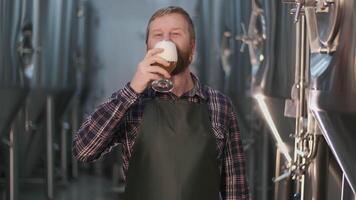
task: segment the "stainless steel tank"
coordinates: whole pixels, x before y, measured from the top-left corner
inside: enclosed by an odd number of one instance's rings
[[[265,19],[262,15],[260,7],[256,6],[256,1],[225,1],[223,31],[221,42],[221,63],[224,70],[225,80],[225,93],[229,95],[235,104],[236,111],[239,117],[238,120],[241,131],[247,163],[247,173],[249,182],[251,197],[254,199],[267,199],[273,196],[272,179],[274,175],[274,169],[275,163],[275,150],[273,141],[270,136],[269,129],[258,111],[258,104],[254,101],[252,91],[252,80],[258,67],[258,63],[250,62],[256,58],[256,52],[260,56],[263,52],[263,47],[259,46],[265,38]],[[252,48],[248,48],[253,40],[258,48],[251,52]],[[256,35],[249,35],[256,30]]]
[[[75,70],[71,64],[73,58],[72,39],[72,21],[75,15],[74,0],[60,1],[48,1],[38,0],[39,6],[35,8],[39,16],[34,27],[36,32],[38,30],[39,37],[35,44],[39,50],[39,53],[36,58],[35,62],[34,75],[31,82],[31,87],[51,91],[74,89],[75,85]]]
[[[338,44],[335,52],[331,54],[315,54],[311,59],[311,80],[312,80],[309,99],[311,108],[314,115],[318,122],[324,136],[337,161],[338,162],[355,194],[356,191],[356,174],[355,172],[356,158],[353,153],[355,149],[356,137],[356,125],[356,63],[356,15],[355,11],[356,7],[356,2],[352,0],[345,0],[343,1],[337,1],[339,8],[334,8],[333,16],[320,16],[317,20],[317,29],[319,34],[323,36],[323,40],[329,38],[340,30],[338,38]]]
[[[295,83],[296,48],[296,30],[289,13],[290,7],[285,5],[280,1],[253,0],[252,3],[252,10],[248,28],[245,37],[241,38],[248,46],[252,71],[252,79],[251,92],[258,106],[258,111],[263,118],[269,129],[269,132],[273,139],[276,149],[274,153],[275,159],[268,163],[273,163],[268,169],[275,179],[269,179],[265,187],[270,187],[274,189],[273,195],[265,196],[260,197],[260,199],[269,199],[273,196],[276,199],[287,199],[291,197],[290,193],[292,184],[288,167],[293,163],[294,143],[294,138],[290,136],[295,132],[296,102],[294,91]],[[267,164],[267,161],[261,165]]]
[[[293,97],[291,92],[294,84],[294,76],[296,48],[294,42],[296,39],[295,28],[289,15],[289,7],[282,4],[282,1],[256,1],[257,6],[259,4],[265,19],[265,40],[263,37],[263,28],[259,31],[262,36],[258,45],[251,43],[249,44],[250,54],[253,54],[251,62],[254,68],[255,73],[253,77],[253,81],[252,92],[258,103],[261,111],[267,122],[270,128],[277,145],[287,162],[290,162],[293,152],[294,139],[289,136],[294,132],[295,125],[294,121],[291,117],[295,117],[294,110],[285,110],[286,103],[290,102]],[[251,34],[253,34],[254,29],[249,29]],[[253,35],[253,37],[258,37]]]
[[[36,51],[34,58],[34,63],[33,72],[29,78],[30,80],[31,90],[30,99],[38,99],[31,97],[38,95],[49,94],[58,95],[66,99],[71,95],[65,94],[74,91],[76,83],[76,70],[74,64],[74,50],[73,23],[75,15],[75,0],[60,1],[33,0],[33,14],[34,22],[33,26],[34,32],[34,48]],[[33,103],[36,104],[41,104],[39,100]],[[35,111],[29,111],[29,113],[38,113]]]
[[[13,199],[17,193],[16,189],[17,185],[14,180],[18,174],[16,168],[18,157],[18,152],[16,147],[18,139],[15,133],[15,119],[24,103],[28,92],[27,81],[25,77],[26,69],[31,66],[33,51],[31,39],[32,39],[32,30],[30,14],[28,7],[29,5],[27,1],[19,0],[2,0],[0,3],[0,155],[1,159],[0,166],[0,179],[5,180],[5,188],[0,188],[0,194],[5,197]],[[7,192],[3,195],[2,189]]]
[[[353,199],[351,190],[353,182],[349,180],[352,173],[350,166],[354,160],[348,156],[351,151],[351,145],[356,142],[349,137],[344,136],[355,130],[339,128],[341,126],[350,126],[348,121],[356,121],[352,116],[354,112],[349,105],[344,107],[343,101],[350,102],[349,95],[353,98],[354,91],[350,91],[348,84],[354,84],[348,73],[354,72],[354,55],[342,51],[355,52],[352,36],[345,39],[348,34],[354,35],[352,31],[353,23],[348,24],[352,19],[352,2],[338,0],[332,1],[314,0],[300,1],[284,1],[290,3],[295,3],[296,7],[292,10],[297,29],[297,48],[295,74],[297,87],[293,88],[297,91],[298,110],[296,121],[296,133],[293,165],[290,169],[295,180],[295,197],[302,199]],[[339,115],[345,113],[351,113],[348,117],[340,119]],[[343,93],[342,99],[337,95]],[[337,84],[347,82],[347,84]]]
[[[271,128],[272,138],[278,135],[277,146],[285,145],[282,149],[287,149],[286,144],[294,145],[293,140],[289,136],[294,130],[294,121],[285,117],[284,112],[285,100],[290,98],[290,90],[293,84],[294,70],[287,67],[295,64],[293,46],[282,42],[283,39],[294,40],[293,24],[286,24],[288,13],[288,8],[282,8],[281,2],[257,1],[238,1],[227,0],[223,1],[202,1],[197,6],[199,10],[198,33],[198,67],[200,67],[199,75],[204,82],[228,94],[232,99],[239,117],[238,119],[244,143],[244,147],[247,157],[247,168],[251,192],[254,199],[265,199],[273,196],[272,178],[274,174],[275,158],[275,148],[268,132],[269,128],[266,124],[274,120],[275,124]],[[264,102],[271,119],[264,121],[257,112],[261,112],[257,102],[253,100],[253,93],[258,91]],[[291,162],[292,148],[288,152],[283,152]],[[208,7],[219,3],[215,10]],[[286,159],[282,159],[283,166]],[[278,81],[275,77],[281,77]],[[217,12],[217,8],[222,9]]]
[[[78,4],[78,7],[75,26],[74,33],[76,37],[74,45],[75,55],[75,63],[77,72],[76,73],[76,87],[80,97],[80,103],[83,104],[88,94],[90,86],[90,81],[89,76],[90,78],[89,55],[89,30],[90,26],[89,25],[90,9],[88,1],[81,0]]]
[[[26,1],[20,0],[4,0],[0,2],[1,13],[0,11],[0,105],[1,109],[0,116],[0,138],[9,128],[9,126],[25,99],[26,93],[27,95],[26,82],[24,76],[24,68],[30,64],[32,49],[30,39],[31,41],[31,26],[28,24],[24,15],[24,8],[26,5]]]
[[[286,180],[275,185],[275,199],[287,199],[292,197],[295,190],[297,199],[301,187],[305,188],[304,195],[305,199],[314,198],[336,199],[348,185],[343,183],[348,180],[354,190],[354,172],[350,169],[356,164],[352,154],[352,145],[356,142],[353,136],[356,131],[352,125],[356,121],[354,108],[355,90],[355,22],[355,2],[346,0],[324,1],[269,1],[265,0],[237,1],[225,1],[217,2],[199,2],[198,7],[199,11],[197,27],[204,31],[197,33],[201,40],[198,46],[198,72],[204,82],[229,94],[236,104],[242,133],[255,135],[244,139],[247,154],[249,177],[253,177],[251,190],[255,199],[267,199],[273,196],[265,190],[274,183],[260,184],[269,174],[264,172],[275,168],[275,181]],[[266,152],[271,151],[270,145],[263,136],[263,124],[252,114],[256,104],[268,127],[277,147],[276,164],[272,165],[263,158],[273,159],[274,155]],[[234,39],[243,41],[248,47],[242,54],[238,51],[241,47]],[[291,181],[291,176],[297,179],[305,174],[304,186],[299,185],[299,180]],[[294,22],[299,15],[292,16],[290,11],[303,15],[296,27]],[[258,164],[265,166],[261,171],[250,158],[259,160]],[[295,8],[283,2],[298,3],[299,7]],[[251,103],[251,96],[255,97],[257,103]],[[212,9],[213,4],[224,11]],[[343,12],[335,12],[341,7],[345,7]],[[256,156],[251,149],[257,152],[264,152]],[[256,185],[264,191],[255,191]],[[310,144],[300,145],[300,140]],[[314,12],[318,12],[315,18],[311,18]],[[216,59],[216,51],[221,56]],[[305,157],[304,162],[298,157]],[[207,33],[212,27],[214,31]],[[220,45],[216,45],[216,41],[220,41]],[[316,5],[322,7],[316,10]],[[339,38],[339,44],[334,42]],[[246,26],[241,26],[241,21]],[[322,132],[326,140],[321,136]],[[311,154],[302,155],[306,152]]]
[[[76,0],[58,1],[33,0],[33,15],[34,21],[33,25],[34,37],[34,48],[37,52],[34,57],[33,75],[29,77],[30,81],[31,89],[26,105],[27,119],[27,124],[29,124],[29,131],[38,134],[28,134],[34,137],[29,138],[30,142],[26,145],[26,155],[24,161],[27,167],[24,171],[25,176],[29,176],[40,159],[41,155],[41,149],[45,144],[45,136],[43,131],[40,131],[40,127],[45,123],[48,123],[48,119],[44,118],[48,115],[46,104],[48,97],[53,97],[53,130],[60,130],[60,118],[68,104],[75,90],[76,84],[76,69],[74,64],[75,50],[74,24],[76,15]],[[53,134],[54,139],[60,136]],[[37,141],[42,139],[42,142]],[[40,146],[34,144],[40,144]]]
[[[197,65],[197,71],[200,78],[202,82],[212,86],[218,89],[222,89],[224,86],[224,73],[220,63],[220,42],[222,31],[222,11],[223,1],[209,1],[199,0],[196,7],[198,14],[196,19],[197,39],[197,50],[198,54]]]
[[[54,182],[56,175],[54,172],[54,167],[57,162],[55,159],[60,157],[60,151],[54,151],[54,144],[61,145],[61,149],[67,146],[67,141],[61,140],[61,132],[65,134],[65,128],[62,124],[62,115],[66,110],[76,88],[76,84],[77,71],[75,63],[76,27],[76,19],[77,0],[58,1],[32,0],[27,2],[32,5],[33,33],[33,47],[34,51],[33,66],[30,73],[26,74],[29,81],[30,88],[30,92],[26,102],[25,117],[26,134],[22,135],[21,148],[20,153],[21,157],[20,165],[25,167],[21,168],[20,174],[22,178],[30,178],[36,172],[43,174],[46,181],[47,193],[48,198],[54,198]],[[46,160],[46,171],[45,175],[41,170],[43,165],[42,160]],[[47,151],[43,155],[43,149]]]
[[[89,2],[85,0],[79,0],[77,6],[76,17],[73,24],[74,28],[73,33],[75,39],[73,40],[75,41],[73,45],[74,53],[74,64],[76,67],[76,88],[74,96],[72,101],[71,108],[71,116],[68,117],[71,123],[71,127],[72,137],[68,137],[68,144],[71,144],[71,138],[73,138],[76,130],[79,128],[83,116],[84,118],[84,106],[86,102],[89,92],[90,88],[90,78],[89,47],[89,39],[90,25],[89,27],[90,9]],[[63,174],[71,174],[71,176],[75,178],[78,177],[78,167],[77,160],[73,156],[71,145],[67,145],[66,149],[62,148],[62,154],[67,153],[68,157],[70,161],[67,161],[68,165],[71,169],[71,173],[66,173],[67,169],[62,169]],[[62,168],[66,168],[65,166],[65,162],[62,162]],[[62,136],[64,135],[62,131]]]

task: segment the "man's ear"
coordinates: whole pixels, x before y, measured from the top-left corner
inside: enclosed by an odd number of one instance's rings
[[[194,41],[196,40],[192,41],[192,49],[194,53],[196,50],[196,41]]]
[[[191,62],[193,58],[196,52],[195,53],[196,49],[196,41],[194,40],[191,41],[192,54],[190,60],[191,58]]]

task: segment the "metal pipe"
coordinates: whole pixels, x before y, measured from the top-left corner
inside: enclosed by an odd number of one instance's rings
[[[72,121],[72,131],[71,131],[73,135],[72,136],[73,139],[75,135],[75,131],[79,130],[78,129],[78,101],[75,97],[72,109],[72,117],[71,115]],[[78,178],[78,163],[76,159],[72,156],[71,155],[72,168],[71,173],[73,178]],[[73,155],[73,152],[70,154]]]
[[[248,171],[248,177],[250,181],[250,194],[251,194],[253,199],[256,194],[255,189],[255,178],[256,170],[255,163],[257,159],[258,161],[258,154],[256,150],[258,148],[249,148],[246,152],[247,154],[249,170]],[[255,138],[254,144],[256,144],[256,140]]]
[[[47,97],[46,107],[46,111],[47,137],[47,195],[48,199],[54,199],[54,170],[53,149],[53,142],[54,122],[54,101],[53,97],[50,93]]]
[[[34,0],[33,3],[33,45],[34,51],[33,60],[33,64],[36,71],[40,71],[42,70],[41,67],[40,54],[41,44],[40,40],[42,31],[41,30],[41,21],[40,23],[41,17],[41,4],[40,0]],[[37,80],[32,81],[31,86],[34,86],[34,83],[40,82],[40,76],[35,76],[34,78]]]
[[[281,166],[285,165],[285,161],[286,162],[281,155],[282,154],[280,150],[280,149],[277,148],[276,152],[275,171],[275,177],[271,180],[273,181],[275,185],[274,192],[274,199],[276,200],[285,199],[289,199],[290,195],[290,185],[291,181],[290,177],[291,173],[287,170],[283,169],[283,167]]]
[[[261,194],[262,200],[267,200],[268,198],[268,187],[270,180],[268,175],[269,171],[269,155],[268,157],[269,151],[269,141],[268,132],[266,132],[270,130],[266,129],[265,130],[263,133],[262,144],[262,164],[262,179],[261,190]]]
[[[67,166],[67,136],[68,124],[65,122],[64,121],[62,125],[61,136],[61,171],[62,181],[65,183],[67,183],[68,179]]]
[[[327,187],[328,177],[329,175],[327,166],[329,165],[328,156],[327,154],[328,148],[324,140],[321,135],[317,135],[315,141],[316,154],[309,166],[306,173],[306,180],[305,199],[328,199],[326,194],[325,191],[327,191]]]
[[[275,167],[275,177],[276,177],[280,176],[281,168],[281,154],[279,148],[276,148],[276,152]],[[274,200],[279,200],[278,197],[278,196],[280,193],[280,187],[281,183],[279,182],[275,182],[274,185]]]
[[[300,92],[300,85],[299,87],[300,77],[300,59],[301,39],[301,23],[300,20],[297,24],[296,31],[296,54],[295,79],[295,83],[297,83],[296,87]],[[301,114],[300,113],[300,108],[299,110],[300,105],[298,103],[296,111],[295,131],[295,140],[297,140],[299,135],[299,130],[300,122],[299,118]],[[294,164],[299,163],[299,156],[297,155],[298,143],[299,142],[295,141],[294,150]],[[296,193],[298,193],[300,189],[300,184],[299,180],[295,177],[293,178],[296,178]],[[298,96],[298,102],[300,102],[300,96]]]
[[[9,196],[10,200],[15,200],[19,198],[17,198],[18,192],[18,174],[17,155],[17,144],[16,139],[17,141],[16,133],[14,129],[14,124],[12,124],[11,127],[9,137],[9,161]]]
[[[298,101],[296,113],[295,146],[294,156],[295,174],[296,186],[295,199],[304,199],[305,179],[304,172],[307,163],[303,153],[307,150],[305,142],[306,132],[305,128],[306,104],[306,94],[305,96],[307,81],[306,74],[308,66],[308,60],[309,56],[308,45],[306,38],[306,32],[305,17],[300,15],[300,19],[297,23],[296,36],[296,66],[295,77],[296,87],[298,91]],[[302,154],[298,153],[302,151]]]

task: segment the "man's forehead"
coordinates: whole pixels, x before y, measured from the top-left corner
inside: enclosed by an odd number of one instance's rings
[[[156,28],[152,28],[151,31],[153,32],[158,31],[162,31],[163,28],[161,27],[154,27]],[[174,30],[180,31],[178,30],[182,31],[185,30],[181,27],[174,27],[169,30],[176,31]]]
[[[188,24],[186,20],[181,14],[175,13],[170,13],[172,14],[168,14],[161,16],[158,17],[152,21],[150,27],[151,31],[160,30],[162,29],[164,25],[168,25],[170,28],[171,29],[181,29],[183,30],[187,28],[188,26]]]

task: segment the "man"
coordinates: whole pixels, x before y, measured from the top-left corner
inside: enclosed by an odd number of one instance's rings
[[[123,159],[126,184],[125,193],[125,200],[242,200],[249,199],[249,193],[245,175],[245,164],[236,114],[233,109],[230,99],[212,88],[202,85],[189,69],[195,49],[195,33],[193,23],[186,11],[179,7],[167,7],[156,11],[149,21],[147,29],[146,39],[147,53],[137,67],[137,71],[132,79],[124,88],[113,94],[109,100],[98,107],[96,111],[83,123],[74,140],[74,156],[81,161],[92,161],[97,159],[118,143],[123,144]],[[170,74],[165,70],[156,64],[168,67],[169,63],[157,55],[164,50],[153,48],[155,44],[162,40],[168,40],[176,43],[178,54],[178,63],[176,69]],[[152,90],[150,82],[163,78],[170,78],[175,86],[170,93],[162,93]]]

